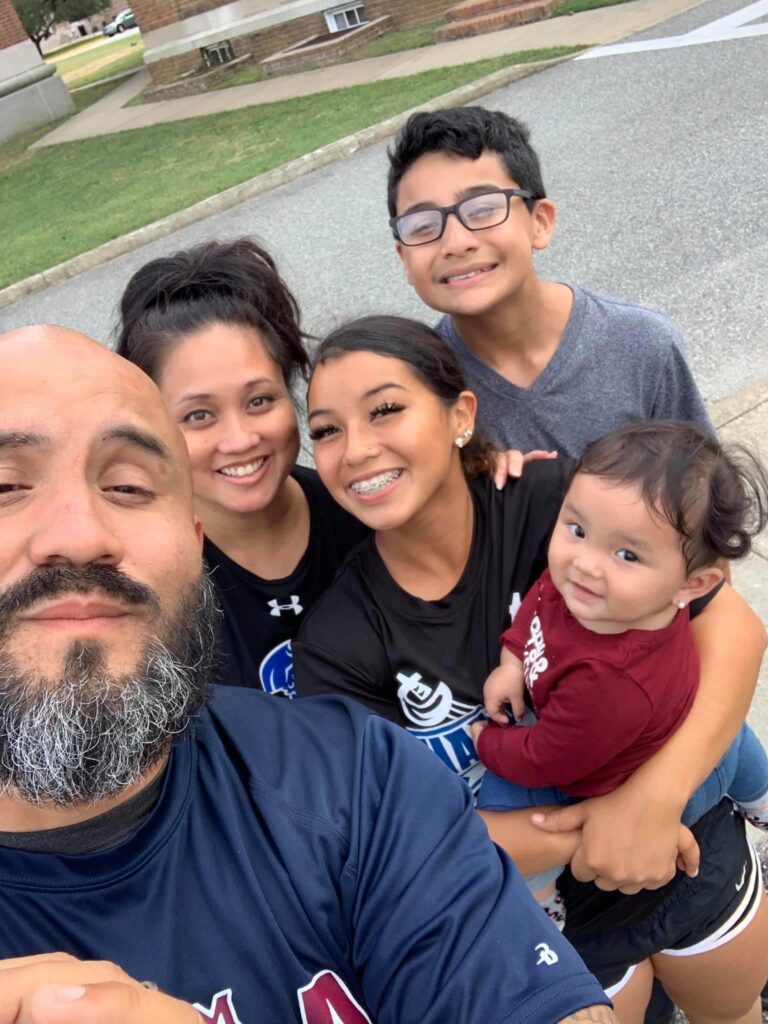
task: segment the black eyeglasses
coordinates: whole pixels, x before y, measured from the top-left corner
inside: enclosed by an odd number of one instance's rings
[[[508,220],[511,198],[516,197],[527,200],[541,198],[528,191],[515,188],[494,190],[470,197],[453,205],[444,207],[430,207],[390,218],[389,223],[397,240],[407,246],[416,246],[435,241],[443,235],[448,215],[453,213],[464,227],[473,232],[498,225]]]

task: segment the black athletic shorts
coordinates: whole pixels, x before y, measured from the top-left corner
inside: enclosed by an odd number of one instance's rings
[[[694,880],[680,872],[665,886],[656,890],[645,890],[630,896],[615,892],[605,892],[590,884],[575,881],[567,868],[557,883],[567,907],[565,934],[605,989],[618,984],[632,966],[661,951],[688,950],[719,931],[736,928],[757,905],[757,894],[762,885],[759,866],[746,838],[744,822],[725,798],[693,826],[692,830],[700,847],[701,859],[699,874]]]

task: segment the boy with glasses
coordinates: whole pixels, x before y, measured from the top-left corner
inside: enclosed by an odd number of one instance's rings
[[[547,248],[555,225],[555,204],[546,197],[539,162],[524,125],[500,111],[466,107],[414,114],[402,128],[389,155],[388,200],[391,225],[408,280],[425,303],[444,314],[436,329],[461,358],[470,387],[479,398],[480,426],[500,449],[551,449],[577,458],[589,442],[634,419],[662,418],[694,421],[713,431],[686,361],[679,333],[663,315],[574,286],[540,280],[533,263],[533,252]]]

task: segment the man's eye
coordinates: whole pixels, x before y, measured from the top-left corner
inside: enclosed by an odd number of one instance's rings
[[[574,536],[580,539],[584,539],[585,535],[584,529],[577,523],[567,523],[566,526],[570,533]]]
[[[318,441],[328,437],[338,432],[338,428],[330,424],[314,427],[309,430],[309,437],[311,441]]]
[[[149,500],[155,498],[155,493],[149,489],[138,485],[124,484],[109,486],[104,488],[105,492],[127,498],[133,500]]]
[[[639,560],[638,556],[630,550],[626,549],[621,549],[616,552],[618,558],[628,562],[638,562]]]

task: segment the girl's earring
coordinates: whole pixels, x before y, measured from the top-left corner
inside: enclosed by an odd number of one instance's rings
[[[678,608],[681,610],[685,609],[686,605],[685,602],[682,601],[678,603]]]
[[[455,439],[455,443],[458,448],[463,448],[468,442],[471,439],[473,431],[469,428],[460,435]]]

